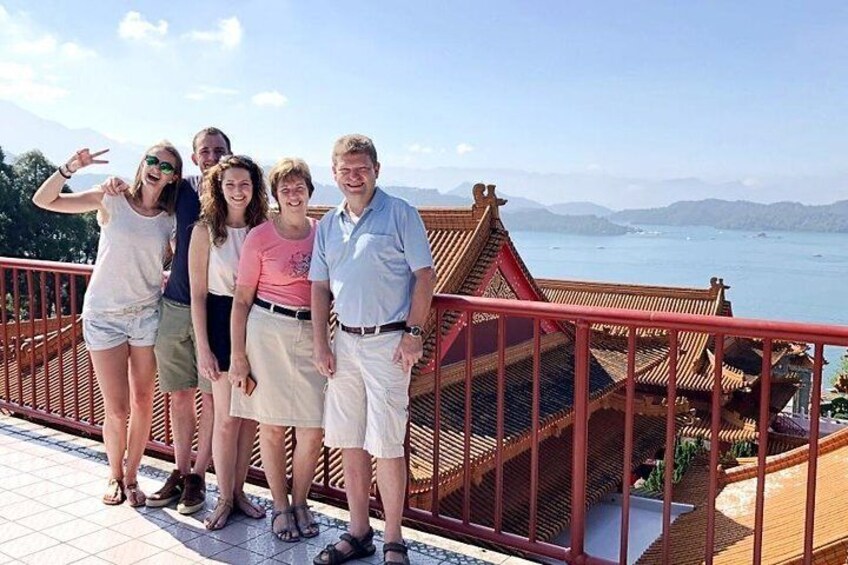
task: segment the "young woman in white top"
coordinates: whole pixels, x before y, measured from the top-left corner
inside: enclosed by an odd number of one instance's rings
[[[144,505],[146,497],[137,485],[137,473],[151,426],[156,365],[153,348],[158,327],[159,307],[166,249],[174,226],[174,209],[176,189],[181,177],[182,161],[178,152],[170,143],[163,141],[147,150],[139,165],[132,185],[114,178],[86,192],[62,192],[64,182],[83,167],[108,162],[99,158],[106,150],[92,153],[87,149],[79,150],[39,187],[33,198],[34,203],[44,209],[65,213],[81,213],[96,211],[101,229],[94,271],[86,290],[82,312],[84,338],[92,360],[105,408],[103,433],[111,475],[102,501],[113,506],[127,500],[132,507]]]
[[[195,333],[199,374],[211,380],[214,411],[214,421],[212,447],[219,492],[216,508],[204,521],[209,530],[224,528],[234,507],[253,518],[264,518],[264,510],[252,503],[245,495],[243,489],[256,433],[257,422],[230,416],[231,394],[244,394],[241,390],[234,392],[227,375],[230,367],[230,317],[241,249],[249,230],[266,220],[268,207],[262,169],[245,156],[226,156],[204,175],[200,219],[193,229],[189,252],[189,270],[192,320]]]

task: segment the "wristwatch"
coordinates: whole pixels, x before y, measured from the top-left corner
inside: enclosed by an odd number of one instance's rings
[[[423,333],[422,326],[414,325],[412,326],[407,326],[404,328],[404,332],[411,335],[412,337],[421,338]]]

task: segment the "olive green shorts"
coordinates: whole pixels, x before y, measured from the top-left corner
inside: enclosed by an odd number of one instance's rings
[[[198,376],[196,358],[195,337],[192,325],[190,307],[167,299],[163,299],[158,333],[154,347],[158,368],[159,388],[164,393],[197,388],[203,392],[211,393],[211,383],[208,379]]]

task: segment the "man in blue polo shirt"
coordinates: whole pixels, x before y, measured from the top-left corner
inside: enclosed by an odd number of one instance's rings
[[[375,553],[368,511],[372,455],[377,461],[377,479],[385,514],[384,554],[386,563],[409,563],[401,531],[401,519],[407,483],[404,443],[408,414],[410,371],[423,354],[421,327],[427,318],[435,284],[435,273],[425,227],[416,209],[403,200],[387,194],[376,186],[380,166],[372,140],[362,135],[346,135],[336,142],[333,152],[333,175],[346,200],[322,219],[316,235],[311,265],[314,360],[319,372],[329,378],[325,402],[325,445],[342,449],[345,487],[350,513],[350,530],[314,558],[315,564],[340,563]],[[327,336],[331,300],[339,322],[332,349]]]

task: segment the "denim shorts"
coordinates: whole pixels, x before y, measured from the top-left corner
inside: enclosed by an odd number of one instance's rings
[[[144,307],[132,307],[120,312],[98,313],[87,314],[83,320],[83,336],[89,350],[97,351],[109,349],[127,343],[135,347],[153,346],[155,342],[159,323],[159,303]]]

